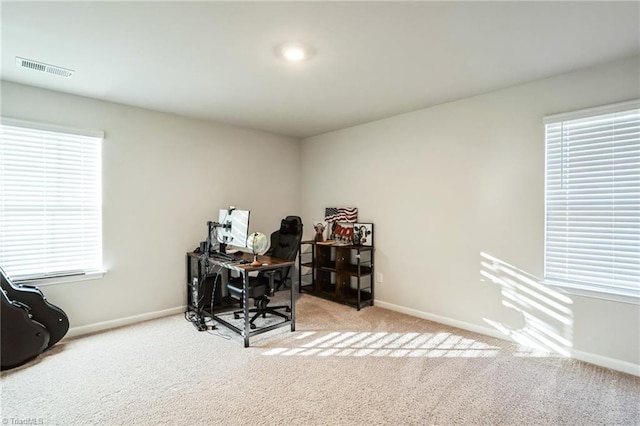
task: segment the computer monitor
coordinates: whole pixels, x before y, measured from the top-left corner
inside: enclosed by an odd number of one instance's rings
[[[219,212],[218,225],[216,228],[216,239],[221,245],[221,252],[224,252],[224,245],[232,245],[242,247],[246,247],[249,233],[249,225],[250,211],[246,210],[238,210],[234,208],[230,208],[228,209],[221,209]]]

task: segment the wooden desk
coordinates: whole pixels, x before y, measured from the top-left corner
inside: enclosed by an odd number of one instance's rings
[[[263,264],[260,266],[252,266],[250,262],[253,260],[253,255],[245,252],[242,257],[236,255],[237,261],[231,261],[223,260],[212,257],[207,257],[200,254],[192,253],[187,253],[188,257],[197,258],[203,265],[202,270],[206,274],[210,267],[218,266],[230,271],[234,271],[239,273],[243,280],[243,300],[244,328],[239,328],[221,318],[212,311],[211,315],[214,320],[244,337],[244,346],[249,348],[249,337],[285,326],[290,323],[291,331],[295,331],[295,293],[292,285],[290,292],[291,296],[290,300],[291,306],[290,320],[252,330],[250,329],[249,300],[248,294],[249,278],[249,273],[254,272],[274,270],[278,269],[282,267],[293,266],[295,262],[266,256],[258,256],[258,260]],[[244,260],[249,261],[249,263],[242,264],[238,260]],[[271,282],[269,287],[273,288],[273,282]]]

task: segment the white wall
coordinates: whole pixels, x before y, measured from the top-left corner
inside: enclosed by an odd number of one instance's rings
[[[640,363],[640,313],[639,306],[557,293],[537,284],[543,273],[544,201],[544,129],[541,118],[548,115],[640,97],[638,57],[594,68],[587,69],[310,138],[302,142],[302,212],[305,223],[322,217],[325,206],[358,206],[360,220],[375,222],[376,269],[383,274],[384,282],[377,285],[375,298],[378,305],[520,340],[593,361],[605,358],[623,369],[632,370]]]
[[[70,318],[71,326],[89,331],[98,323],[113,324],[124,318],[169,310],[186,304],[186,288],[185,253],[194,249],[206,236],[206,220],[217,220],[218,209],[231,205],[251,211],[250,230],[268,233],[279,227],[281,218],[289,214],[298,214],[300,205],[299,168],[300,145],[296,139],[219,124],[195,120],[36,88],[2,81],[2,116],[75,127],[103,130],[106,135],[103,145],[103,209],[104,259],[108,273],[103,279],[42,287],[49,300],[64,309]]]

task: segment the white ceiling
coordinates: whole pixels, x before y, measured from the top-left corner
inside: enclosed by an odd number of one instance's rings
[[[142,2],[24,2],[2,2],[2,79],[79,95],[299,137],[310,136],[640,53],[640,2],[582,2]],[[286,64],[274,55],[274,46],[285,41],[304,41],[316,50],[314,58],[302,64]],[[17,56],[76,70],[70,80],[19,68],[14,63]]]

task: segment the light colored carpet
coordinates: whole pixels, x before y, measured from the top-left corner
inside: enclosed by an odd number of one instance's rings
[[[24,419],[32,419],[30,424],[88,425],[92,424],[241,425],[459,425],[632,425],[640,423],[640,378],[572,360],[541,354],[507,342],[374,307],[361,311],[303,294],[297,305],[297,332],[284,328],[254,337],[250,348],[245,349],[239,336],[222,328],[225,339],[215,332],[200,332],[178,315],[62,342],[29,364],[2,374],[2,424],[25,424]]]

